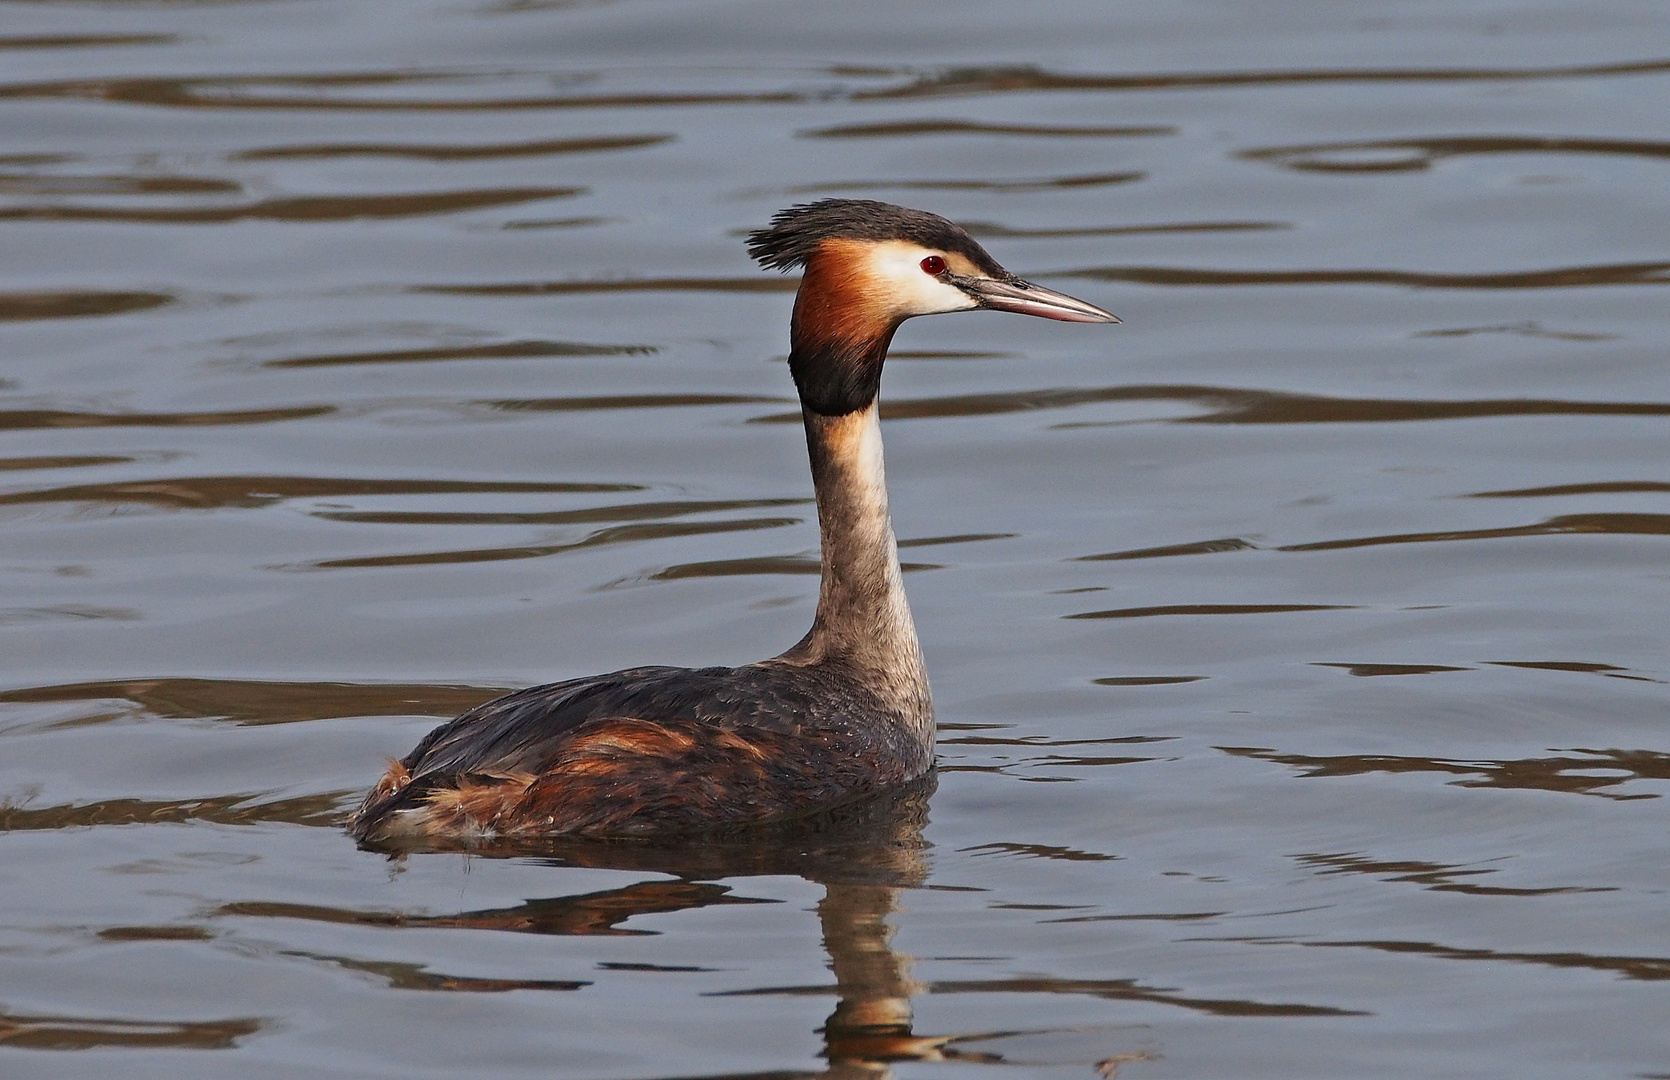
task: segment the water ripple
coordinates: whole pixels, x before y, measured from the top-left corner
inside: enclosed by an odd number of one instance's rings
[[[1184,684],[1206,680],[1207,676],[1189,675],[1177,675],[1175,676],[1125,676],[1101,677],[1091,680],[1093,684],[1103,686],[1140,687]]]
[[[106,291],[80,290],[43,292],[0,292],[0,321],[16,321],[114,315],[142,311],[173,303],[177,298],[173,294],[135,291]]]
[[[1403,82],[1429,83],[1601,78],[1670,73],[1670,60],[1646,60],[1615,64],[1539,67],[1336,68],[1205,72],[1162,72],[1122,75],[1060,73],[1032,65],[950,67],[922,75],[902,86],[859,91],[854,96],[859,99],[896,99],[977,95],[1020,92],[1099,91],[1130,91],[1232,87]]]
[[[1389,882],[1417,884],[1431,891],[1493,896],[1534,896],[1617,891],[1613,888],[1568,886],[1529,888],[1483,885],[1473,881],[1457,881],[1458,878],[1476,878],[1500,872],[1498,868],[1473,868],[1414,860],[1378,860],[1353,852],[1320,854],[1301,854],[1294,857],[1297,862],[1321,875],[1358,874],[1373,876]]]
[[[71,604],[59,604],[40,607],[16,607],[0,608],[0,626],[47,622],[69,621],[74,622],[105,620],[124,622],[142,621],[144,614],[132,608]]]
[[[237,1046],[239,1041],[267,1026],[256,1018],[189,1021],[148,1021],[123,1018],[0,1012],[0,1046],[18,1049],[75,1051],[113,1048],[151,1050],[187,1049],[224,1050]]]
[[[744,404],[781,403],[788,400],[782,397],[760,395],[692,392],[688,393],[626,394],[482,401],[475,403],[498,411],[517,412],[570,412],[627,409],[652,409],[698,407]]]
[[[518,340],[488,344],[337,354],[317,354],[264,361],[261,366],[269,368],[309,368],[357,365],[488,359],[507,359],[636,355],[652,355],[660,350],[654,345],[618,345],[542,340]]]
[[[770,508],[811,504],[811,498],[766,498],[755,499],[665,501],[621,504],[557,511],[503,512],[420,511],[315,511],[313,516],[332,521],[378,524],[457,525],[556,525],[647,520],[746,509]]]
[[[713,560],[672,565],[647,575],[611,583],[611,587],[642,581],[666,581],[696,578],[769,575],[817,575],[822,572],[820,558],[816,555],[782,555]],[[945,565],[923,562],[901,561],[900,568],[903,574],[944,569]]]
[[[1646,676],[1628,673],[1630,669],[1620,666],[1596,662],[1572,661],[1484,661],[1488,665],[1515,668],[1596,674],[1606,677],[1631,681],[1652,682],[1660,681]]]
[[[551,936],[656,936],[660,931],[622,928],[619,924],[631,917],[720,906],[774,903],[770,900],[734,895],[728,885],[689,881],[650,881],[590,894],[529,899],[513,907],[467,911],[444,915],[427,915],[397,911],[369,910],[284,902],[246,901],[224,904],[213,913],[218,917],[288,919],[356,926],[482,930]]]
[[[178,477],[65,486],[0,494],[0,505],[89,502],[122,505],[143,505],[182,510],[262,507],[286,500],[306,498],[442,494],[526,493],[578,494],[643,491],[642,485],[619,483],[399,479],[253,475],[243,476]]]
[[[353,157],[389,157],[428,161],[459,161],[606,152],[642,148],[674,141],[678,136],[670,133],[640,135],[597,136],[492,144],[422,144],[366,143],[302,144],[248,149],[231,155],[232,160],[252,161],[297,159],[308,160]]]
[[[1587,415],[1670,416],[1670,403],[1643,401],[1608,402],[1526,398],[1458,400],[1347,398],[1258,389],[1183,385],[1141,385],[1029,389],[918,398],[883,399],[882,417],[893,420],[980,416],[1070,408],[1106,402],[1184,401],[1209,411],[1168,418],[1164,422],[1248,424],[1412,422],[1514,416],[1582,416]],[[752,418],[751,423],[800,423],[800,414],[784,412]],[[1057,425],[1062,428],[1105,426],[1106,420]]]
[[[361,219],[415,217],[508,206],[587,194],[587,189],[576,187],[533,188],[529,187],[412,193],[382,193],[370,195],[331,195],[276,197],[234,206],[149,208],[46,205],[0,207],[0,220],[115,221],[150,224],[218,224],[248,220],[300,222],[337,222]]]
[[[593,985],[591,980],[563,980],[508,978],[490,978],[452,975],[429,971],[426,965],[407,962],[370,960],[299,950],[284,950],[277,955],[314,961],[352,972],[371,975],[383,981],[389,989],[411,991],[482,993],[502,993],[514,990],[529,990],[571,992]]]
[[[648,581],[668,581],[698,578],[769,575],[818,575],[821,571],[821,561],[817,555],[788,555],[784,556],[765,556],[725,559],[670,565],[647,576]],[[619,585],[647,579],[635,578],[612,584]],[[908,566],[901,569],[912,569]]]
[[[1670,283],[1670,262],[1638,262],[1564,267],[1539,270],[1474,273],[1446,273],[1376,269],[1351,269],[1239,270],[1151,266],[1095,267],[1059,272],[1052,277],[1175,286],[1269,286],[1365,284],[1426,288],[1498,290],[1503,289],[1542,289],[1631,285],[1658,285]]]
[[[969,179],[887,179],[828,182],[783,188],[783,192],[794,195],[847,191],[863,191],[893,189],[910,190],[966,190],[1014,193],[1107,186],[1137,182],[1147,178],[1147,172],[1126,171],[1007,180]]]
[[[802,138],[878,138],[957,134],[1026,136],[1031,137],[1134,137],[1175,135],[1179,129],[1168,125],[1098,127],[1094,126],[1061,126],[1022,124],[1003,124],[951,119],[922,119],[846,125],[804,130],[797,133]]]
[[[1232,537],[1222,539],[1129,550],[1076,557],[1075,561],[1113,561],[1206,554],[1242,550],[1256,550],[1256,545],[1246,540]]]
[[[1600,332],[1563,331],[1546,328],[1533,319],[1521,322],[1481,326],[1429,330],[1416,332],[1412,336],[1416,338],[1455,338],[1486,334],[1505,334],[1559,341],[1596,342],[1617,340],[1619,335]]]
[[[1617,64],[1533,67],[1335,68],[1117,74],[1071,74],[1028,65],[950,67],[923,73],[900,71],[906,81],[887,85],[866,85],[893,73],[882,70],[824,69],[817,73],[834,80],[814,88],[687,90],[628,90],[592,93],[549,93],[551,74],[543,70],[408,70],[286,74],[77,78],[0,84],[0,99],[68,99],[173,108],[220,109],[411,111],[552,110],[796,104],[837,100],[892,100],[1032,92],[1112,92],[1315,84],[1488,82],[1602,78],[1660,74],[1670,70],[1670,60],[1645,60]],[[592,71],[565,74],[563,81],[576,84],[594,83],[616,72]],[[505,84],[520,81],[541,88],[505,94]],[[366,91],[401,90],[400,96],[371,96]],[[478,87],[488,87],[487,96],[465,96]],[[424,94],[425,89],[453,91],[452,95]]]
[[[1557,757],[1492,760],[1466,760],[1386,755],[1352,755],[1322,756],[1284,754],[1270,748],[1219,746],[1219,750],[1232,755],[1277,763],[1300,770],[1303,777],[1337,777],[1382,774],[1432,773],[1460,777],[1449,782],[1458,787],[1532,790],[1589,795],[1620,801],[1660,797],[1650,792],[1623,794],[1607,790],[1637,780],[1670,781],[1670,754],[1648,750],[1574,748]]]
[[[1080,850],[1069,847],[1016,842],[993,842],[958,849],[958,853],[971,853],[978,857],[984,855],[1015,856],[1065,861],[1117,861],[1120,856]]]
[[[1567,534],[1670,535],[1670,514],[1634,513],[1593,513],[1564,515],[1531,525],[1500,528],[1438,531],[1349,538],[1280,546],[1276,550],[1289,552],[1335,550],[1383,545],[1495,539]]]
[[[0,174],[0,193],[43,195],[116,195],[121,196],[242,194],[244,186],[234,181],[206,177],[150,174],[68,175],[29,173]]]
[[[1245,999],[1216,999],[1185,996],[1172,990],[1147,987],[1133,979],[1087,979],[1033,976],[984,980],[942,980],[929,983],[925,989],[934,995],[973,993],[1069,995],[1083,995],[1106,1000],[1143,1002],[1170,1005],[1213,1015],[1248,1017],[1335,1017],[1368,1015],[1357,1010],[1293,1003],[1269,1003]],[[715,997],[752,996],[821,996],[836,993],[834,986],[812,985],[774,987],[713,993]]]
[[[341,803],[351,792],[331,792],[264,801],[265,793],[248,793],[169,800],[117,798],[93,802],[39,807],[0,802],[0,831],[53,830],[98,826],[198,822],[226,825],[247,825],[281,823],[314,826],[334,826],[342,817]]]
[[[183,38],[174,34],[76,34],[0,36],[0,50],[32,50],[122,47],[141,45],[167,45],[180,43]]]
[[[470,111],[646,108],[689,106],[789,104],[827,97],[826,93],[789,90],[744,91],[636,92],[585,94],[534,93],[484,97],[390,97],[342,96],[339,92],[391,87],[402,89],[441,87],[456,89],[480,82],[496,86],[508,80],[504,73],[395,71],[389,72],[347,72],[318,75],[270,75],[84,78],[0,84],[0,99],[31,99],[93,101],[164,108],[365,111]],[[523,72],[524,77],[536,77],[539,73]],[[548,75],[537,80],[549,84]]]
[[[1070,614],[1061,617],[1068,619],[1113,619],[1170,616],[1269,614],[1326,611],[1355,610],[1356,605],[1300,604],[1185,604],[1113,609]]]
[[[1508,490],[1471,493],[1460,497],[1469,498],[1528,498],[1594,494],[1658,493],[1670,492],[1670,482],[1650,481],[1605,481]]]
[[[1645,140],[1592,138],[1498,136],[1451,136],[1422,138],[1309,144],[1244,150],[1235,155],[1245,160],[1266,161],[1300,172],[1363,173],[1422,171],[1447,158],[1474,155],[1546,153],[1641,157],[1670,160],[1670,142]]]
[[[1398,940],[1307,941],[1248,940],[1248,944],[1290,944],[1316,948],[1366,949],[1393,954],[1427,956],[1444,959],[1518,963],[1560,968],[1610,972],[1634,980],[1659,981],[1670,979],[1670,957],[1642,956],[1594,955],[1578,952],[1516,952],[1479,948],[1459,948],[1427,942]]]
[[[97,455],[62,455],[6,458],[0,458],[0,471],[27,471],[93,467],[115,464],[128,464],[138,460],[131,456]]]
[[[421,716],[450,717],[512,689],[504,687],[445,684],[303,682],[175,677],[146,678],[26,687],[0,692],[0,704],[86,703],[91,711],[75,718],[54,722],[53,728],[86,726],[131,716],[136,712],[158,718],[227,721],[244,727],[283,724],[329,718],[376,716]]]
[[[273,423],[314,419],[337,415],[340,410],[334,405],[304,405],[261,409],[191,412],[122,412],[64,409],[0,409],[0,430],[16,430],[94,427],[154,427],[165,428]],[[395,407],[400,402],[387,402],[382,404]],[[373,407],[368,405],[361,413],[370,411]]]
[[[1475,670],[1471,668],[1432,664],[1358,663],[1337,662],[1314,662],[1312,666],[1344,669],[1349,675],[1356,677],[1375,677],[1405,675],[1414,675]]]
[[[750,276],[730,278],[703,277],[606,279],[454,285],[421,285],[408,287],[408,292],[452,295],[505,296],[527,296],[625,292],[677,292],[794,293],[798,288],[799,278]]]
[[[329,559],[275,567],[284,570],[352,569],[461,564],[538,558],[609,545],[681,537],[778,528],[801,524],[801,518],[775,517],[712,522],[662,522],[617,526],[596,531],[577,541],[499,547]]]
[[[1040,239],[1127,235],[1209,233],[1284,230],[1293,228],[1292,223],[1265,221],[1184,222],[1121,226],[1077,226],[1046,228],[1019,228],[996,222],[959,222],[971,234],[981,238]]]

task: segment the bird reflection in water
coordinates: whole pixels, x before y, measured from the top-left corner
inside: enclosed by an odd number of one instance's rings
[[[935,1036],[915,1033],[911,998],[922,989],[910,976],[911,957],[893,948],[891,918],[903,890],[921,886],[927,875],[923,829],[932,779],[885,797],[765,833],[758,830],[678,845],[565,838],[469,847],[474,855],[537,857],[554,866],[640,871],[674,875],[674,881],[647,881],[597,893],[527,901],[514,907],[439,916],[390,916],[398,925],[490,929],[553,935],[625,935],[644,933],[621,925],[634,916],[758,901],[732,895],[723,879],[762,875],[794,875],[824,886],[826,894],[816,907],[838,1001],[821,1029],[827,1067],[821,1071],[760,1073],[758,1077],[880,1077],[892,1075],[891,1063],[902,1061],[967,1061],[1002,1063],[1001,1055],[962,1048],[957,1044],[992,1038],[993,1033]],[[791,987],[731,991],[731,996],[828,994],[830,987]]]

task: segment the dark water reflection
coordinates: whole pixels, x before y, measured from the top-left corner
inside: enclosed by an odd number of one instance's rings
[[[176,298],[168,294],[137,292],[106,292],[77,291],[73,292],[22,292],[0,293],[0,321],[21,321],[125,314],[162,306],[173,302]]]
[[[1670,61],[1652,60],[1612,65],[1538,68],[1438,67],[1378,68],[1347,68],[1308,70],[1265,70],[1117,75],[1069,74],[1027,65],[995,68],[959,67],[918,79],[903,87],[870,91],[860,96],[879,97],[934,97],[1026,91],[1120,91],[1322,83],[1327,84],[1417,82],[1514,81],[1647,74],[1670,70]]]
[[[1239,155],[1247,160],[1270,161],[1293,170],[1319,172],[1376,172],[1425,170],[1447,158],[1487,154],[1583,154],[1638,156],[1652,158],[1670,157],[1670,143],[1639,140],[1542,137],[1441,137],[1437,138],[1265,148],[1243,151]]]
[[[1089,268],[1072,271],[1061,276],[1154,285],[1270,286],[1370,284],[1426,288],[1474,289],[1540,289],[1596,286],[1670,284],[1670,263],[1649,262],[1609,265],[1582,265],[1520,271],[1450,274],[1378,268],[1274,270],[1232,270],[1147,266]]]
[[[309,721],[328,716],[454,715],[512,689],[469,686],[409,684],[291,683],[273,681],[184,678],[156,678],[141,680],[99,682],[19,689],[0,693],[0,703],[84,702],[92,710],[79,713],[70,723],[80,725],[142,715],[176,719],[206,719],[244,724],[279,724]]]
[[[32,1050],[85,1050],[103,1048],[216,1050],[235,1047],[239,1039],[259,1031],[263,1025],[257,1018],[199,1022],[149,1022],[97,1017],[0,1014],[0,1044],[10,1048]]]
[[[445,145],[378,144],[361,143],[282,146],[250,149],[234,155],[236,160],[325,159],[361,156],[407,158],[425,161],[455,161],[477,159],[538,156],[636,149],[671,141],[677,137],[669,133],[658,134],[606,136],[467,146]]]
[[[1623,793],[1607,790],[1638,779],[1670,780],[1670,755],[1654,751],[1573,749],[1567,753],[1580,755],[1492,761],[1462,761],[1369,755],[1318,757],[1282,754],[1254,748],[1221,747],[1225,752],[1302,768],[1306,776],[1346,776],[1373,773],[1437,773],[1463,777],[1451,782],[1464,787],[1518,788],[1597,795],[1613,799],[1651,799],[1659,796],[1650,792]],[[1350,665],[1353,674],[1388,674],[1384,671],[1361,671],[1369,665]],[[1425,671],[1466,669],[1431,667]]]
[[[1668,545],[1665,215],[1670,71],[1662,2],[1207,5],[552,2],[78,4],[0,0],[0,1075],[31,1078],[963,1076],[976,1064],[1030,1076],[1665,1076]],[[740,663],[787,647],[811,619],[818,540],[785,350],[793,277],[757,271],[740,240],[778,208],[829,192],[910,202],[964,221],[1004,264],[1121,313],[1109,332],[987,315],[915,321],[901,330],[883,389],[893,509],[940,711],[940,785],[930,801],[749,840],[385,855],[354,848],[339,823],[380,769],[439,721],[511,687],[642,663]]]
[[[825,888],[816,910],[834,984],[750,990],[739,995],[835,996],[834,1008],[820,1029],[827,1069],[791,1075],[873,1075],[889,1062],[967,1060],[1001,1063],[998,1053],[962,1053],[955,1044],[968,1038],[1001,1039],[1003,1035],[923,1036],[913,1030],[912,998],[927,988],[910,978],[911,957],[893,948],[890,918],[898,908],[900,889],[922,887],[928,875],[922,835],[932,783],[898,795],[833,813],[820,822],[791,827],[779,835],[738,837],[672,845],[565,840],[491,846],[476,853],[497,857],[520,855],[554,867],[587,867],[671,875],[671,880],[643,881],[599,892],[526,900],[514,906],[426,916],[287,903],[240,902],[221,906],[214,918],[307,920],[354,926],[479,930],[548,936],[638,936],[656,933],[624,925],[638,918],[722,906],[773,903],[770,899],[740,895],[714,880],[792,874]],[[512,990],[571,991],[590,985],[588,981],[478,979],[437,973],[406,964],[370,963],[352,958],[312,955],[312,959],[383,977],[391,989],[498,993]],[[702,973],[702,967],[617,963],[601,965],[605,970]],[[1099,992],[1060,985],[1050,992]],[[949,993],[980,988],[947,987]]]
[[[456,191],[402,194],[387,193],[370,196],[337,196],[274,198],[241,205],[207,208],[155,208],[73,207],[65,206],[0,208],[0,220],[102,221],[159,224],[217,224],[248,220],[308,222],[338,222],[369,218],[394,218],[448,213],[508,206],[585,194],[584,188],[517,188],[511,189]],[[79,193],[83,185],[72,185]]]

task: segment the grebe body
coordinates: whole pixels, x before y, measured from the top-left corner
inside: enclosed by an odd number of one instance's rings
[[[933,769],[934,718],[926,671],[905,595],[888,508],[877,405],[881,371],[892,336],[903,320],[918,315],[985,308],[1078,322],[1118,322],[1103,309],[1021,280],[1003,269],[965,231],[939,216],[877,202],[832,199],[784,210],[749,238],[749,252],[766,267],[804,270],[791,321],[790,367],[801,401],[821,533],[821,584],[814,626],[800,642],[777,657],[738,667],[641,667],[517,691],[477,707],[436,729],[389,769],[354,813],[349,830],[361,841],[440,843],[562,835],[639,836],[755,824],[812,812],[910,783]]]

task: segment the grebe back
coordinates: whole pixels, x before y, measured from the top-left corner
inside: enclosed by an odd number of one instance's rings
[[[900,323],[913,316],[984,308],[1076,322],[1118,322],[1118,318],[1093,305],[1021,280],[1001,267],[967,232],[937,215],[867,200],[829,199],[784,210],[748,238],[749,253],[767,268],[804,270],[791,318],[789,366],[800,396],[821,534],[821,584],[813,627],[797,644],[777,657],[737,667],[644,667],[524,689],[484,704],[437,728],[385,773],[350,819],[350,832],[363,842],[435,844],[566,834],[636,836],[766,822],[818,810],[919,779],[932,770],[933,711],[923,659],[902,584],[884,479],[876,395],[888,347]]]

